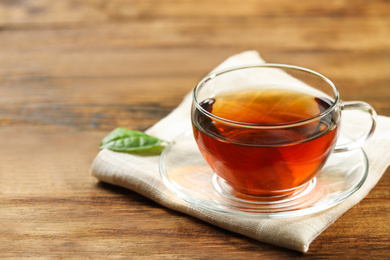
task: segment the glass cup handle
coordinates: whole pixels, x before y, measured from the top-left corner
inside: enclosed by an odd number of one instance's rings
[[[349,102],[342,102],[340,106],[341,110],[341,111],[346,110],[360,110],[362,111],[370,114],[371,123],[371,127],[369,131],[364,135],[349,143],[343,145],[339,147],[337,146],[335,147],[334,152],[339,152],[348,151],[352,150],[356,148],[362,147],[365,142],[371,137],[375,130],[376,126],[376,116],[377,116],[376,112],[372,107],[372,106],[367,103],[359,101],[351,101]]]

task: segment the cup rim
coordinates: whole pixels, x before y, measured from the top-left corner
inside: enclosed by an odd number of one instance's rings
[[[254,64],[238,66],[215,72],[213,72],[207,75],[197,84],[193,90],[192,95],[193,102],[198,110],[205,114],[209,117],[217,121],[230,125],[238,127],[250,128],[257,129],[269,129],[286,128],[298,126],[313,122],[327,115],[333,111],[338,105],[340,101],[339,97],[339,93],[338,89],[332,81],[323,75],[313,70],[306,68],[294,65],[273,63],[262,63],[260,64]],[[244,122],[240,122],[220,117],[213,114],[208,111],[201,106],[198,101],[196,97],[198,92],[201,87],[207,83],[207,81],[229,72],[246,69],[250,69],[251,68],[274,68],[289,69],[296,70],[308,73],[314,75],[318,77],[330,85],[334,93],[335,97],[334,101],[332,101],[332,105],[324,111],[314,116],[301,120],[292,122],[272,124],[257,124]]]

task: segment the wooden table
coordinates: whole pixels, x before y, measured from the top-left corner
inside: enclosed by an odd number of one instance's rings
[[[390,169],[368,196],[344,215],[313,242],[308,253],[304,254],[256,241],[218,228],[191,217],[167,209],[129,190],[97,182],[89,173],[89,168],[98,151],[98,146],[102,138],[117,126],[145,130],[170,112],[192,88],[200,78],[229,56],[250,49],[258,50],[266,61],[295,64],[313,69],[328,76],[339,86],[343,100],[363,100],[373,105],[379,114],[390,117],[390,2],[381,0],[363,1],[344,0],[328,1],[251,0],[214,1],[206,0],[193,1],[121,0],[101,1],[87,0],[47,1],[0,0],[0,224],[0,257],[91,258],[123,257],[153,259],[265,259],[302,258],[371,259],[388,258],[390,254]]]

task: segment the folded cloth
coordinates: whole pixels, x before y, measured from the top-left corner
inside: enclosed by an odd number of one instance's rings
[[[130,189],[166,207],[198,218],[202,220],[228,230],[247,236],[260,241],[303,252],[308,251],[310,243],[343,214],[349,209],[363,199],[376,184],[390,163],[390,118],[378,115],[376,132],[364,146],[369,162],[369,175],[363,186],[345,201],[329,209],[314,214],[298,217],[275,219],[262,219],[233,216],[221,213],[212,212],[189,204],[177,197],[164,185],[159,173],[159,156],[142,156],[115,152],[104,149],[96,157],[91,167],[91,174],[101,181]],[[179,106],[166,117],[145,132],[149,134],[168,141],[172,140],[186,130],[191,127],[190,118],[191,96],[187,95]],[[256,51],[248,51],[236,55],[229,58],[213,71],[241,65],[264,62]]]

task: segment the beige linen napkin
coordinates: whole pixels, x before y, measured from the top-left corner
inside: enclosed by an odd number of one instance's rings
[[[299,217],[279,219],[261,219],[232,216],[208,211],[189,204],[174,195],[163,183],[159,173],[159,156],[151,156],[145,157],[123,153],[119,153],[108,150],[102,150],[95,159],[91,167],[91,174],[101,181],[127,188],[139,193],[168,208],[182,212],[231,231],[236,232],[260,241],[299,251],[306,252],[311,242],[343,214],[367,195],[371,189],[375,186],[390,163],[390,118],[378,116],[377,129],[374,135],[364,147],[368,157],[370,166],[368,178],[360,190],[343,202],[332,208],[315,214]],[[147,130],[148,134],[170,141],[191,127],[190,116],[191,96],[187,95],[181,104],[169,115]],[[231,57],[214,70],[246,64],[264,62],[256,51],[247,51]]]

